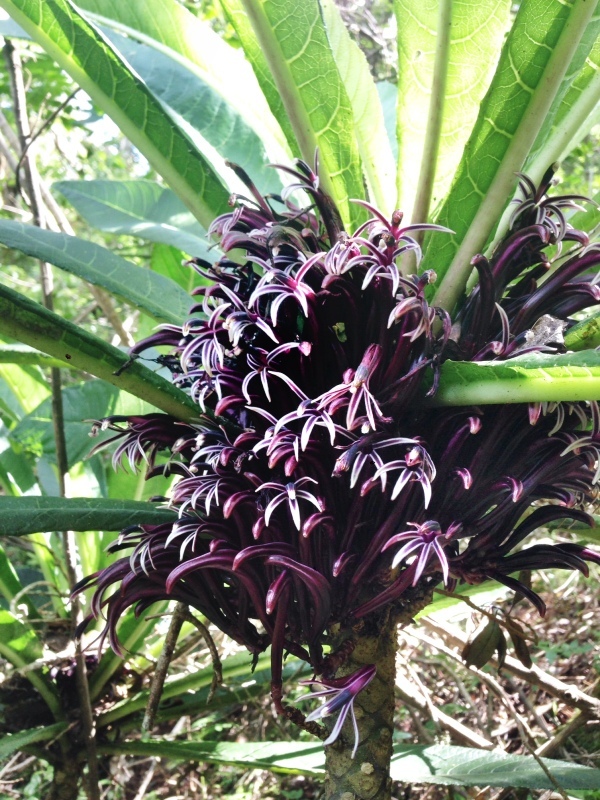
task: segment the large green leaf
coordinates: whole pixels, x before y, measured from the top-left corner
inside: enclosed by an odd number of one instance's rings
[[[272,114],[250,66],[242,52],[230,46],[212,30],[209,24],[190,12],[176,0],[79,0],[78,6],[86,10],[91,18],[143,42],[177,60],[221,97],[224,104],[260,136],[271,161],[287,161],[289,151],[284,134]]]
[[[364,198],[364,190],[351,106],[331,49],[321,15],[318,0],[303,0],[302,4],[293,0],[241,0],[248,20],[240,18],[238,0],[222,0],[234,24],[240,24],[246,36],[242,40],[244,46],[248,37],[247,24],[249,20],[262,51],[260,59],[265,57],[296,136],[302,157],[309,163],[313,162],[316,149],[319,149],[321,179],[323,187],[336,201],[345,224],[352,227],[364,218],[364,210],[349,203],[350,198]],[[247,54],[254,66],[255,50]]]
[[[354,118],[356,136],[369,190],[370,200],[385,214],[390,216],[395,207],[396,198],[395,183],[395,163],[387,133],[384,115],[377,89],[371,75],[369,66],[364,54],[351,37],[333,0],[319,0],[327,30],[327,34],[342,81],[348,93]]]
[[[186,130],[198,148],[210,161],[213,166],[232,187],[234,177],[227,169],[224,159],[244,168],[262,193],[280,193],[282,185],[279,175],[272,167],[259,135],[223,99],[215,90],[177,60],[154,48],[105,29],[110,39],[156,97],[174,113],[177,120],[183,120],[189,125]]]
[[[520,5],[515,21],[504,46],[496,74],[482,103],[477,121],[467,144],[456,178],[436,220],[456,233],[452,236],[431,238],[422,267],[434,269],[438,277],[438,287],[435,297],[435,304],[451,309],[463,292],[471,269],[470,259],[483,249],[513,193],[517,179],[515,172],[520,170],[561,87],[565,73],[594,15],[597,0],[524,0]]]
[[[501,362],[445,362],[441,367],[439,389],[431,402],[435,405],[477,405],[507,403],[525,403],[543,401],[571,401],[600,400],[600,352],[592,349],[556,356],[539,354],[526,355]]]
[[[116,531],[132,525],[147,524],[158,524],[173,521],[177,518],[173,511],[143,502],[97,498],[27,497],[0,497],[0,536],[21,536],[35,532],[71,530],[81,532],[96,530]]]
[[[203,225],[207,227],[216,214],[227,210],[228,192],[207,161],[183,132],[177,126],[171,116],[97,29],[86,20],[69,0],[0,0],[0,4],[23,29],[32,36],[117,124],[125,135],[136,145]]]
[[[560,760],[542,759],[556,783],[552,782],[538,763],[532,756],[515,755],[499,752],[482,752],[472,748],[443,745],[427,746],[397,746],[392,760],[391,777],[403,782],[461,786],[485,786],[539,789],[555,789],[557,784],[565,789],[582,790],[596,788],[600,785],[600,770]]]
[[[48,741],[52,739],[56,739],[69,728],[68,722],[60,722],[52,725],[25,730],[18,733],[4,736],[0,739],[0,758],[3,759],[20,750],[30,745]]]
[[[471,748],[441,745],[421,746],[395,745],[390,777],[403,783],[420,783],[463,786],[521,787],[535,789],[554,789],[555,785],[533,757],[493,752],[482,752]],[[321,744],[283,742],[238,743],[206,741],[196,743],[184,742],[148,741],[144,742],[121,742],[115,745],[99,745],[99,752],[103,754],[123,754],[233,765],[248,768],[266,769],[280,773],[324,775],[324,752]],[[544,759],[544,763],[560,786],[567,789],[596,789],[600,784],[600,770],[563,761]]]
[[[600,100],[600,15],[597,7],[594,19],[588,27],[579,47],[569,66],[560,90],[546,118],[525,164],[524,171],[536,182],[541,179],[549,164],[561,159],[586,135],[598,119],[598,104]]]
[[[42,351],[136,396],[178,419],[189,420],[199,417],[199,408],[190,398],[164,378],[145,367],[137,361],[131,363],[126,354],[76,325],[67,321],[0,283],[0,335],[11,337]]]
[[[101,230],[117,234],[126,234],[176,247],[190,255],[213,261],[219,254],[218,248],[210,248],[205,231],[179,199],[171,190],[151,181],[141,180],[120,181],[110,180],[90,180],[86,181],[62,181],[54,183],[52,189],[61,193],[89,224]]]
[[[445,196],[478,113],[481,101],[491,80],[508,22],[511,5],[510,0],[427,0],[416,3],[412,0],[395,0],[394,7],[398,22],[398,110],[397,129],[399,150],[398,163],[398,205],[415,222],[424,222],[424,218],[415,218],[415,202],[420,189],[429,195],[420,200],[417,216],[426,217],[430,206],[435,207]]]
[[[243,0],[220,0],[221,5],[228,20],[235,30],[237,37],[241,44],[245,55],[252,67],[256,79],[272,115],[276,120],[285,137],[289,151],[295,158],[301,155],[298,143],[283,102],[272,75],[264,53],[250,23],[243,5]]]
[[[179,324],[186,318],[190,305],[190,298],[178,285],[161,276],[125,260],[99,245],[63,233],[53,232],[15,221],[0,220],[0,243],[55,265],[93,284],[101,286],[161,321]]]

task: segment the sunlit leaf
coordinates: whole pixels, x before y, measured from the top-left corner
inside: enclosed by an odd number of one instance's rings
[[[91,226],[110,233],[130,235],[176,247],[190,255],[210,260],[219,256],[218,248],[211,249],[204,229],[172,191],[153,182],[144,180],[119,181],[109,180],[87,180],[83,181],[60,181],[53,184],[53,190],[60,192]]]
[[[190,299],[177,285],[147,269],[138,267],[99,245],[67,234],[50,231],[15,221],[0,220],[0,243],[55,265],[89,282],[100,286],[145,311],[156,319],[177,324],[184,320],[189,310]]]
[[[176,517],[172,511],[144,502],[98,498],[82,498],[34,497],[29,496],[20,498],[8,497],[0,497],[0,536],[22,536],[33,532],[70,530],[82,532],[96,530],[117,531],[132,525],[147,524],[157,524],[173,521]]]

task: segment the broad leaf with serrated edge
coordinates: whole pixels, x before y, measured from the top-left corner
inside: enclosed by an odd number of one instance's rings
[[[344,223],[352,228],[365,217],[364,209],[349,203],[349,199],[364,199],[364,190],[351,106],[331,49],[317,0],[305,0],[301,3],[291,0],[242,0],[242,4],[284,104],[304,160],[312,165],[317,147],[319,151],[321,184],[337,204]],[[230,7],[230,0],[223,0],[224,8]],[[234,11],[238,4],[234,1],[231,6]]]
[[[516,171],[520,170],[555,98],[559,92],[568,66],[585,34],[597,4],[583,0],[523,0],[504,46],[496,73],[481,106],[477,121],[467,144],[454,183],[435,221],[453,230],[454,235],[431,241],[422,264],[423,269],[435,269],[438,279],[435,303],[451,310],[463,292],[471,270],[470,259],[484,248],[516,186]]]
[[[449,40],[446,57],[440,68],[443,73],[443,82],[433,85],[436,49],[439,45],[439,11],[444,0],[427,0],[417,3],[406,0],[395,0],[394,7],[398,23],[398,53],[399,59],[397,96],[398,104],[397,130],[399,151],[398,160],[398,206],[410,217],[413,210],[421,169],[431,104],[442,109],[442,118],[437,151],[437,165],[431,201],[432,209],[441,201],[447,191],[478,113],[481,101],[490,83],[507,26],[511,5],[510,0],[454,0],[451,4]]]
[[[250,66],[242,51],[231,46],[212,30],[209,24],[192,13],[176,0],[84,0],[80,0],[78,6],[88,12],[87,16],[101,24],[107,25],[176,59],[189,71],[214,90],[231,109],[260,136],[271,161],[287,160],[289,152],[284,134],[272,114]]]

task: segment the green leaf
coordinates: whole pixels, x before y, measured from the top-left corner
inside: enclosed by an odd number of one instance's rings
[[[99,745],[98,750],[99,754],[147,756],[192,762],[201,762],[242,767],[246,769],[264,769],[283,774],[303,774],[322,775],[324,771],[324,756],[322,744],[282,742],[235,743],[229,742],[203,741],[198,743],[157,741],[139,742],[128,742],[124,741],[114,745]]]
[[[527,160],[524,170],[537,184],[550,164],[560,160],[581,141],[598,119],[598,104],[600,100],[600,15],[596,8],[596,14],[590,23],[570,64],[561,87],[540,131]]]
[[[252,67],[255,77],[262,91],[262,95],[268,103],[270,114],[277,122],[286,139],[289,150],[294,157],[299,157],[301,153],[296,136],[285,108],[282,97],[277,87],[261,45],[256,36],[245,10],[242,0],[219,0],[229,22],[235,30],[245,55]]]
[[[217,248],[211,249],[204,230],[175,194],[171,190],[151,181],[141,180],[122,181],[106,180],[87,180],[83,181],[61,181],[53,184],[52,189],[61,193],[65,198],[89,224],[101,230],[116,234],[125,234],[176,247],[191,255],[212,261],[220,256]]]
[[[262,193],[279,193],[283,185],[276,170],[269,166],[271,161],[258,134],[224,101],[222,97],[178,60],[155,48],[124,37],[108,29],[104,29],[110,39],[156,97],[172,111],[177,119],[183,119],[191,128],[184,128],[198,148],[227,182],[231,184],[232,177],[224,161],[215,158],[215,151],[224,159],[239,165],[247,172]]]
[[[565,346],[568,350],[579,351],[579,350],[596,348],[600,347],[600,312],[586,318],[578,323],[568,330],[564,337]]]
[[[230,46],[204,21],[175,0],[80,0],[78,6],[87,11],[92,19],[109,26],[162,52],[178,61],[222,98],[223,103],[259,135],[271,160],[276,162],[289,160],[289,152],[284,134],[270,110],[252,69],[241,51]]]
[[[422,783],[443,785],[472,786],[521,787],[535,789],[554,789],[554,785],[533,757],[481,751],[471,748],[441,745],[421,746],[395,745],[392,759],[391,778],[406,783]],[[237,743],[209,741],[197,742],[136,741],[132,742],[121,742],[116,745],[100,745],[98,749],[101,754],[124,754],[242,766],[247,769],[267,769],[278,773],[324,775],[324,753],[322,744],[282,742]],[[559,785],[566,789],[593,789],[600,785],[600,770],[563,761],[544,759],[546,765]]]
[[[398,156],[398,146],[396,132],[396,119],[397,89],[395,85],[387,81],[380,81],[376,85],[384,117],[384,122],[393,157],[396,163]]]
[[[586,350],[578,353],[559,355],[529,354],[502,362],[445,362],[441,367],[439,388],[431,402],[435,405],[478,405],[508,403],[523,403],[547,401],[579,401],[600,399],[600,351]]]
[[[439,593],[434,590],[433,601],[415,616],[417,620],[424,617],[428,617],[452,608],[456,612],[455,607],[462,604],[465,609],[468,609],[460,598],[469,598],[477,597],[480,603],[487,603],[497,599],[508,591],[506,587],[496,581],[486,580],[480,584],[460,587],[453,593],[461,597],[449,597]],[[478,596],[484,594],[485,598],[479,598]]]
[[[442,745],[427,746],[401,746],[396,748],[392,759],[391,778],[402,782],[460,786],[485,786],[538,789],[555,789],[555,785],[532,756],[515,755],[498,752],[483,752],[472,748]],[[600,770],[591,768],[560,760],[542,759],[558,785],[565,789],[596,789],[600,784]]]
[[[126,354],[76,325],[67,321],[0,283],[0,335],[11,337],[42,351],[136,396],[178,419],[185,420],[197,419],[200,414],[198,407],[190,398],[162,377],[143,366],[137,361],[131,363]]]
[[[26,497],[0,497],[0,536],[21,536],[35,532],[72,530],[80,532],[100,530],[117,531],[129,526],[143,524],[157,524],[174,521],[177,517],[172,511],[143,502],[97,498]]]
[[[312,165],[317,147],[319,151],[321,184],[337,204],[344,223],[352,229],[365,218],[364,209],[349,203],[350,198],[364,198],[364,190],[351,106],[331,49],[321,15],[318,0],[303,0],[302,4],[294,0],[242,0],[245,11],[264,54],[292,125],[304,160]],[[230,0],[225,0],[223,4],[227,9]]]
[[[156,244],[152,250],[150,265],[153,271],[179,284],[189,296],[196,286],[206,285],[210,282],[198,273],[195,269],[185,263],[185,257],[182,251],[173,247],[162,244]]]
[[[102,287],[146,312],[158,320],[179,324],[186,318],[190,305],[190,298],[181,288],[164,277],[129,262],[97,244],[61,233],[46,230],[14,221],[0,220],[0,243],[48,262],[91,283]]]
[[[24,344],[0,344],[0,364],[12,364],[46,368],[55,367],[65,367],[64,363]],[[46,380],[40,375],[41,380],[46,384],[46,391],[44,396],[49,393]],[[0,366],[0,374],[3,379],[5,378]],[[30,401],[33,399],[28,392],[27,397]]]
[[[4,759],[27,746],[56,739],[69,728],[69,723],[65,722],[61,722],[49,726],[30,729],[14,734],[5,735],[0,740],[0,758]]]
[[[207,161],[177,125],[165,109],[96,28],[85,20],[69,0],[0,0],[0,4],[25,31],[31,35],[116,123],[122,131],[164,178],[201,223],[207,228],[216,214],[226,211],[229,194]]]
[[[520,5],[515,21],[504,46],[496,73],[482,104],[476,124],[466,146],[456,179],[435,221],[455,231],[454,236],[432,237],[422,265],[423,269],[434,269],[439,278],[434,303],[451,310],[463,292],[471,270],[470,259],[483,250],[516,186],[516,172],[521,169],[556,96],[560,91],[565,73],[594,14],[596,3],[585,0],[524,0]]]
[[[6,363],[0,363],[0,410],[13,420],[19,420],[50,395],[50,389],[48,383],[40,369],[33,365],[21,365]]]
[[[390,216],[396,206],[395,175],[395,162],[389,142],[384,115],[377,89],[374,83],[366,57],[351,37],[333,0],[319,0],[329,40],[341,79],[348,93],[353,115],[358,146],[369,189],[370,200],[385,214]]]
[[[477,116],[483,96],[489,86],[507,27],[511,5],[510,0],[427,0],[417,3],[412,0],[395,0],[394,6],[398,24],[398,52],[399,56],[397,98],[398,102],[398,207],[404,210],[413,222],[425,222],[430,206],[435,207],[446,194]],[[427,197],[415,205],[420,187],[424,192],[426,183]]]
[[[39,614],[33,602],[23,590],[23,586],[11,562],[6,555],[4,549],[0,546],[0,592],[6,600],[10,603],[18,596],[17,604],[20,611],[22,606],[25,606],[28,618],[39,618]]]

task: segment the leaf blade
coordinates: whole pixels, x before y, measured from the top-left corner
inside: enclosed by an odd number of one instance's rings
[[[25,496],[23,497],[0,497],[0,536],[22,536],[37,532],[72,530],[78,532],[97,530],[118,531],[131,525],[146,524],[157,524],[174,521],[177,515],[167,509],[157,508],[151,504],[144,502],[98,498],[68,498],[37,496]]]
[[[311,165],[318,147],[320,164],[320,178],[324,189],[335,200],[345,224],[352,228],[364,219],[364,208],[349,204],[349,199],[364,199],[364,190],[351,107],[329,44],[317,0],[305,0],[301,3],[291,0],[243,0],[243,6],[261,46],[293,127],[303,159]],[[320,68],[315,71],[316,62]]]
[[[398,104],[397,133],[399,148],[397,181],[398,185],[398,205],[413,222],[425,222],[425,218],[415,218],[415,202],[421,174],[429,165],[430,153],[424,162],[426,137],[430,126],[428,121],[436,109],[441,112],[441,124],[433,150],[437,150],[434,160],[436,164],[431,203],[434,208],[446,194],[477,115],[481,101],[491,79],[508,21],[511,3],[506,0],[453,0],[449,13],[447,55],[437,68],[437,83],[435,58],[439,48],[442,5],[438,2],[415,3],[410,0],[395,0],[394,8],[398,24],[398,50],[399,60],[397,96]]]
[[[146,312],[157,320],[179,324],[186,318],[191,302],[186,292],[169,279],[127,261],[99,245],[62,233],[55,232],[11,220],[0,220],[0,243],[54,265],[91,283],[102,287]]]
[[[423,269],[433,268],[438,278],[434,303],[451,310],[463,292],[471,270],[470,259],[483,249],[513,193],[517,179],[515,173],[521,169],[526,157],[561,86],[565,73],[593,15],[596,4],[580,0],[564,3],[559,0],[541,4],[541,0],[525,0],[521,5],[502,52],[498,68],[485,98],[452,187],[435,221],[454,231],[453,235],[428,247],[422,265]]]
[[[61,194],[90,225],[106,232],[136,236],[143,239],[176,247],[191,255],[214,261],[219,255],[218,249],[211,249],[206,232],[172,191],[151,181],[143,180],[71,180],[54,182],[52,190]]]

